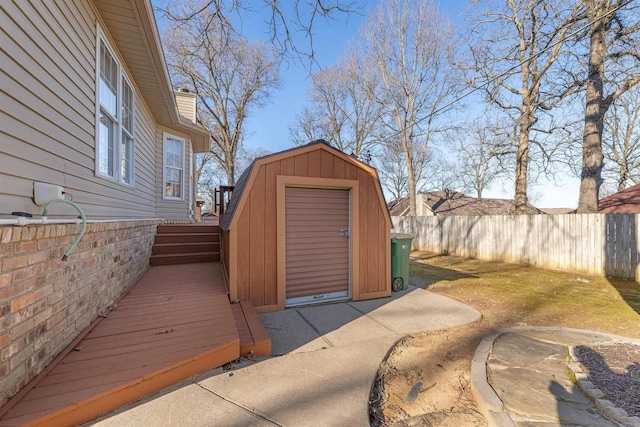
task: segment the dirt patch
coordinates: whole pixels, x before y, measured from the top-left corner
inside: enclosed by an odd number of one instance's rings
[[[406,337],[397,344],[380,367],[371,402],[372,424],[383,426],[449,426],[454,425],[485,426],[486,422],[475,405],[470,386],[470,370],[471,360],[479,342],[491,329],[515,326],[561,326],[595,330],[636,338],[640,338],[640,285],[630,282],[539,269],[504,263],[490,262],[414,252],[410,268],[412,284],[463,302],[479,310],[484,315],[481,322],[453,330]],[[588,316],[583,315],[588,306]]]
[[[447,425],[482,426],[486,425],[485,419],[478,411],[471,393],[469,362],[482,337],[479,324],[469,326],[447,331],[440,331],[423,335],[406,337],[396,345],[380,368],[374,395],[378,400],[371,406],[382,409],[375,416],[373,424],[383,426],[442,426]]]

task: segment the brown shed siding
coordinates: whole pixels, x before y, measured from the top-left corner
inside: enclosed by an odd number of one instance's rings
[[[391,223],[374,170],[365,165],[358,167],[359,163],[325,144],[318,143],[259,159],[252,165],[252,169],[239,179],[243,195],[234,198],[232,208],[221,221],[224,254],[222,258],[227,276],[231,299],[249,300],[261,311],[283,309],[284,296],[278,286],[278,232],[278,211],[284,209],[278,203],[278,177],[314,178],[323,184],[318,187],[332,187],[334,182],[339,184],[334,186],[344,188],[347,179],[359,185],[358,196],[359,212],[353,222],[359,236],[357,247],[351,248],[359,275],[355,274],[352,292],[354,299],[364,299],[390,295],[390,233]]]
[[[229,230],[224,230],[220,229],[220,236],[221,258],[221,262],[223,271],[223,275],[226,280],[227,290],[229,289],[229,281],[230,253],[230,234]]]

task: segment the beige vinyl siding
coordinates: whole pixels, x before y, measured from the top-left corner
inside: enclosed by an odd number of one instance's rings
[[[168,129],[159,129],[156,136],[157,142],[156,167],[158,171],[156,178],[156,213],[157,217],[167,219],[186,219],[191,217],[190,212],[189,200],[192,190],[189,185],[189,178],[192,168],[192,163],[191,158],[192,152],[191,145],[184,135]],[[164,143],[163,134],[165,133],[185,139],[184,178],[183,186],[184,200],[163,199],[164,190],[163,185],[164,161]]]
[[[32,203],[33,180],[61,185],[83,209],[89,218],[150,218],[156,216],[157,184],[156,174],[157,127],[150,111],[137,88],[138,82],[132,81],[135,97],[135,188],[95,176],[95,154],[96,22],[100,21],[89,2],[81,0],[70,2],[0,2],[0,37],[3,41],[0,49],[0,213],[19,211],[40,214],[42,209]],[[68,206],[59,204],[52,208],[51,215],[76,215],[75,211]],[[121,65],[126,67],[114,44],[107,38]],[[184,219],[186,210],[179,212]]]
[[[188,119],[193,123],[196,123],[196,110],[195,106],[196,102],[196,98],[195,94],[178,92],[175,95],[177,107],[178,107],[179,114]]]
[[[162,123],[169,123],[171,119],[166,108],[167,99],[157,86],[158,72],[154,67],[153,63],[149,62],[147,53],[139,51],[139,46],[145,45],[138,21],[131,9],[135,9],[129,0],[93,0],[96,7],[100,12],[102,17],[108,26],[116,27],[120,30],[115,41],[120,47],[123,55],[128,58],[131,65],[136,64],[137,75],[130,76],[135,79],[138,86],[148,94],[146,101],[156,112],[156,121]]]

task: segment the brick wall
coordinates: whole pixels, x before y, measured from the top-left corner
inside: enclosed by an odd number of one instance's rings
[[[80,230],[80,225],[35,225],[22,227],[0,226],[0,405],[42,371],[50,362],[139,278],[149,266],[149,259],[158,221],[130,221],[88,224],[85,235],[65,262],[60,259]]]

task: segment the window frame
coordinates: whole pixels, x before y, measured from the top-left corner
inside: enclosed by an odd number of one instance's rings
[[[136,128],[136,93],[133,85],[104,32],[98,25],[96,40],[96,73],[95,124],[96,128],[95,139],[95,172],[97,176],[130,188],[135,188]],[[101,74],[102,60],[101,49],[102,45],[115,64],[116,71],[115,116],[104,107],[101,100]],[[106,173],[101,170],[100,163],[106,154],[102,152],[100,136],[102,113],[113,122],[113,163]],[[131,104],[130,108],[131,124],[131,130],[127,129],[124,124],[124,99],[125,84],[131,92]],[[123,155],[128,156],[123,150],[124,134],[132,141],[129,150],[129,159],[127,171],[122,171],[127,163]],[[128,175],[129,179],[125,180]]]
[[[162,165],[163,169],[162,194],[163,200],[185,201],[185,186],[186,172],[185,168],[186,156],[186,139],[167,132],[163,132],[163,161]],[[181,144],[181,166],[179,170],[181,171],[180,190],[180,197],[168,196],[166,192],[167,180],[167,168],[179,169],[175,167],[167,165],[167,140],[169,139],[180,142]]]

